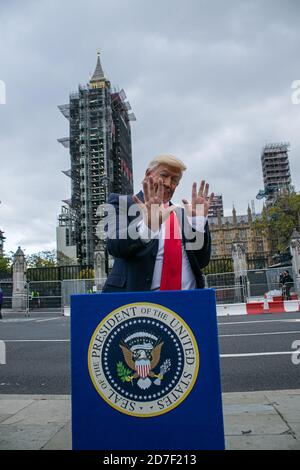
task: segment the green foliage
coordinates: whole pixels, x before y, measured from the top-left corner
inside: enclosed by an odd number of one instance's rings
[[[9,257],[5,256],[4,257],[0,257],[0,272],[9,274],[11,270],[11,259]]]
[[[56,254],[55,250],[49,251],[51,250],[45,250],[40,252],[26,256],[27,266],[28,268],[47,267],[53,267],[57,266],[56,255]]]
[[[253,222],[253,228],[259,231],[264,236],[275,241],[277,251],[284,251],[289,244],[290,238],[294,228],[299,231],[300,207],[300,195],[294,193],[289,193],[283,194],[279,197],[274,205],[263,211],[261,219]]]
[[[118,362],[117,365],[117,372],[118,376],[121,380],[123,382],[128,381],[129,377],[130,377],[131,371],[125,367],[123,363],[122,362]]]

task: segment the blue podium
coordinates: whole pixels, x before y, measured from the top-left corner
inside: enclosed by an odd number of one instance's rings
[[[76,295],[71,298],[71,351],[72,373],[72,424],[73,450],[206,450],[224,449],[224,437],[215,298],[215,292],[210,289],[199,290]]]

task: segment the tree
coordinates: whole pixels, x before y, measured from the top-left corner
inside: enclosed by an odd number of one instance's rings
[[[56,253],[55,249],[51,251],[49,250],[45,250],[40,252],[26,256],[27,267],[31,268],[44,267],[53,267],[57,266]]]
[[[295,228],[299,231],[300,227],[300,195],[293,192],[291,193],[284,193],[279,196],[273,206],[263,210],[261,218],[257,219],[253,222],[253,227],[261,232],[261,234],[273,242],[277,251],[284,251],[289,246],[291,234]]]
[[[11,271],[11,260],[9,257],[5,256],[1,257],[0,258],[0,272],[9,275]]]

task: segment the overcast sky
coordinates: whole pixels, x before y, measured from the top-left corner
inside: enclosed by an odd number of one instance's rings
[[[56,247],[55,232],[62,199],[70,198],[70,180],[60,172],[70,167],[68,151],[57,142],[57,138],[68,136],[68,122],[57,109],[57,105],[69,102],[69,92],[77,90],[79,83],[86,84],[96,65],[96,52],[100,47],[103,70],[113,85],[124,89],[138,120],[132,126],[133,158],[135,191],[138,191],[147,162],[158,153],[174,153],[189,166],[173,201],[180,202],[182,197],[190,198],[191,183],[205,178],[214,192],[223,194],[225,214],[230,216],[233,202],[238,214],[246,213],[247,206],[263,186],[260,156],[264,143],[286,141],[291,143],[290,158],[293,185],[300,190],[300,105],[292,104],[292,82],[300,79],[300,2],[296,0],[219,1],[215,0],[109,0],[32,0],[0,0],[0,78],[6,85],[6,104],[0,104],[0,228],[7,238],[5,245],[6,252],[15,251],[20,244],[27,254]],[[257,212],[261,207],[261,202],[255,200]]]

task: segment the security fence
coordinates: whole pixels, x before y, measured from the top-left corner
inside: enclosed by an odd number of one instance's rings
[[[23,294],[13,300],[13,284],[11,279],[0,279],[0,286],[4,293],[3,305],[3,309],[13,309],[22,310],[29,314],[36,311],[43,312],[53,311],[62,313],[70,307],[71,294],[95,294],[101,292],[106,279],[76,279],[52,280],[31,280],[25,284]],[[206,283],[206,287],[215,289],[216,293],[216,299],[218,304],[231,303],[239,303],[258,299],[262,299],[265,295],[279,296],[284,294],[285,298],[289,298],[289,294],[292,294],[294,290],[293,286],[287,291],[282,292],[282,287],[280,284],[280,275],[284,270],[288,269],[292,277],[292,269],[281,267],[279,268],[272,268],[243,271],[240,276],[236,276],[234,272],[225,272],[213,274],[206,274],[205,279]]]
[[[287,270],[293,279],[293,284],[291,287],[291,292],[294,292],[296,289],[296,281],[294,277],[293,272],[290,266],[286,266],[288,267],[269,268],[262,270],[252,270],[247,272],[247,276],[249,283],[249,290],[248,295],[251,299],[251,297],[262,296],[268,293],[274,293],[274,295],[280,295],[282,288],[280,280],[280,276],[283,271]]]
[[[216,290],[217,303],[230,303],[243,302],[251,300],[264,298],[265,295],[281,296],[283,295],[286,299],[290,297],[287,295],[286,288],[282,290],[282,286],[280,282],[280,275],[284,270],[288,270],[292,278],[293,274],[290,265],[286,267],[272,268],[242,271],[240,276],[236,276],[234,272],[225,273],[209,274],[206,275],[206,286]],[[290,286],[290,291],[288,294],[292,294],[295,290],[295,283]]]
[[[206,287],[215,289],[216,293],[216,300],[218,304],[229,303],[236,303],[245,302],[247,297],[247,283],[245,278],[245,274],[237,278],[234,272],[227,273],[223,273],[211,274],[206,275]]]
[[[237,286],[224,288],[224,287],[215,288],[216,294],[216,304],[220,304],[241,303],[246,302],[246,291],[245,286],[241,285],[235,285]]]
[[[26,272],[26,277],[28,282],[35,281],[61,281],[67,279],[78,279],[89,278],[93,277],[93,268],[90,266],[84,266],[73,265],[69,266],[42,267],[36,268],[28,268]]]
[[[27,283],[27,308],[28,312],[41,309],[46,310],[62,310],[62,302],[61,285],[61,281],[31,281]]]
[[[67,279],[60,281],[30,281],[27,285],[28,298],[27,303],[27,310],[29,313],[37,310],[42,311],[59,311],[63,313],[66,307],[70,307],[70,303],[71,295],[78,294],[93,294],[101,292],[106,279],[100,279],[96,280],[92,279]]]
[[[13,288],[13,284],[12,280],[8,280],[2,279],[0,281],[0,286],[3,292],[3,301],[2,308],[5,309],[11,309],[12,307],[12,298]]]
[[[59,280],[48,281],[32,281],[25,283],[22,293],[15,293],[13,298],[13,284],[12,280],[1,280],[0,283],[3,293],[3,300],[2,309],[14,309],[28,314],[38,311],[42,313],[51,312],[58,312],[63,313],[65,308],[70,306],[70,299],[72,294],[92,294],[101,292],[106,279],[70,279],[61,281]]]
[[[95,280],[93,279],[73,279],[63,280],[61,285],[62,287],[62,302],[63,308],[70,306],[70,301],[71,295],[78,294],[93,294],[101,292],[103,287],[106,279],[104,278]]]

